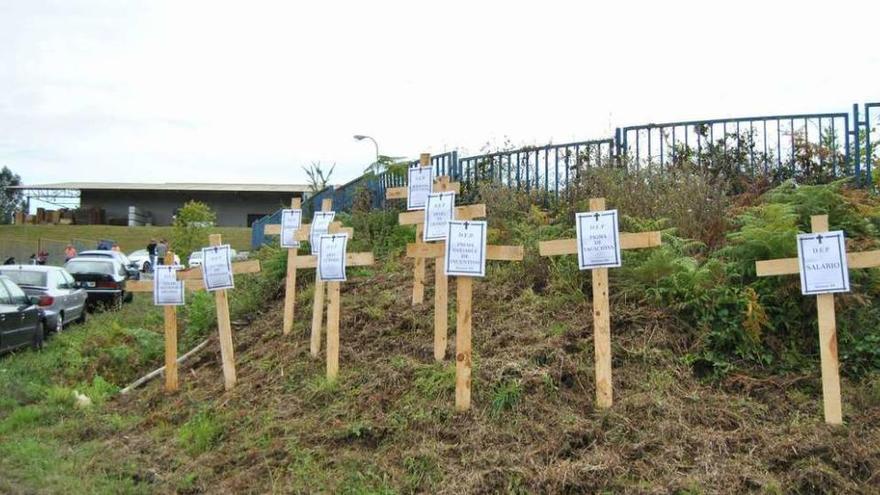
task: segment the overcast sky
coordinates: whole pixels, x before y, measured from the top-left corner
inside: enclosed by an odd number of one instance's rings
[[[486,144],[501,145],[506,137],[518,145],[604,138],[617,126],[684,119],[848,110],[853,102],[880,101],[880,35],[874,24],[880,17],[880,1],[599,2],[355,1],[266,2],[75,0],[0,0],[0,165],[10,166],[28,183],[80,180],[113,181],[304,182],[300,166],[315,161],[338,164],[334,182],[340,183],[355,176],[374,159],[372,143],[353,141],[353,133],[375,136],[383,154],[405,156],[455,149],[474,155]]]

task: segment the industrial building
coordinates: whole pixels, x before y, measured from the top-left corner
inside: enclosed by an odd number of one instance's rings
[[[249,227],[254,221],[283,207],[289,207],[291,198],[298,197],[305,199],[310,188],[306,185],[284,184],[220,184],[198,183],[119,183],[97,182],[63,182],[57,183],[18,186],[30,203],[33,200],[88,213],[71,215],[77,223],[103,223],[119,225],[170,225],[177,210],[189,201],[194,200],[206,203],[216,214],[216,226]]]

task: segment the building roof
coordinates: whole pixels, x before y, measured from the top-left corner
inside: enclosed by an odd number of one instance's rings
[[[101,182],[58,182],[60,183],[33,184],[16,186],[12,188],[27,190],[107,190],[126,191],[135,190],[158,191],[192,191],[215,192],[275,192],[282,193],[299,192],[304,193],[310,190],[309,185],[299,184],[242,184],[220,183],[123,183]]]

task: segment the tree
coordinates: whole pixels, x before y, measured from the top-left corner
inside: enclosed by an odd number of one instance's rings
[[[309,186],[311,194],[315,194],[326,188],[329,184],[331,176],[335,169],[335,164],[332,165],[329,170],[325,171],[320,161],[316,162],[312,162],[308,167],[302,166],[309,179]]]
[[[17,186],[21,185],[21,177],[5,166],[0,171],[0,224],[7,224],[11,223],[14,212],[24,207],[24,199],[20,190],[16,189],[10,189],[11,186]]]
[[[182,262],[188,258],[191,253],[200,249],[208,244],[208,236],[216,218],[215,214],[207,204],[197,201],[189,201],[179,210],[174,220],[172,237],[170,248],[180,256]]]

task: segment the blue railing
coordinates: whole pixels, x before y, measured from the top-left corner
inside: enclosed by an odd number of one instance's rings
[[[812,174],[830,178],[852,176],[860,186],[873,186],[873,165],[880,157],[880,138],[875,134],[880,122],[880,102],[863,104],[863,112],[854,104],[851,112],[797,114],[699,120],[639,125],[617,128],[612,138],[528,147],[459,158],[456,151],[430,157],[436,175],[446,175],[462,183],[465,194],[473,193],[479,183],[492,182],[519,190],[541,192],[544,200],[556,199],[579,174],[591,168],[614,166],[662,171],[686,162],[699,165],[732,167],[747,175],[765,174],[780,178]],[[315,194],[306,204],[313,211],[319,209],[323,198],[333,198],[335,211],[350,211],[357,189],[364,186],[370,191],[373,209],[386,208],[385,193],[388,188],[405,186],[405,174],[384,172],[378,175],[366,174],[338,188],[329,187]],[[278,212],[254,224],[254,247],[263,244],[262,229],[255,226],[278,222]],[[418,159],[407,163],[417,165]]]

